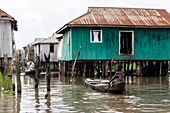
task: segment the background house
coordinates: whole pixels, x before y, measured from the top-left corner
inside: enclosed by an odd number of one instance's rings
[[[33,45],[39,42],[40,41],[44,40],[46,38],[36,38],[36,39],[25,47],[23,47],[25,51],[25,58],[26,62],[29,61],[34,61],[34,59],[35,55],[33,55],[37,53],[33,51],[35,50],[36,51],[37,50],[35,46]]]
[[[7,54],[8,58],[12,58],[13,54],[13,49],[14,49],[13,47],[15,43],[14,34],[13,30],[14,31],[17,31],[18,30],[17,25],[17,21],[11,16],[2,10],[0,8],[0,49],[1,47],[0,52],[0,58],[3,58],[4,54]]]
[[[15,47],[14,31],[17,31],[18,30],[17,25],[17,21],[11,16],[2,10],[0,8],[0,62],[1,60],[0,65],[1,69],[3,64],[3,62],[2,62],[5,54],[9,60],[10,63],[11,61],[11,60],[14,54],[16,48]]]
[[[79,56],[77,61],[109,61],[113,60],[122,61],[126,64],[126,61],[140,61],[142,66],[142,67],[146,67],[150,65],[154,65],[154,61],[159,65],[158,69],[162,65],[162,61],[167,70],[167,64],[170,59],[170,14],[166,10],[160,9],[131,8],[102,7],[89,7],[88,11],[83,15],[71,21],[58,30],[56,33],[63,34],[62,52],[63,50],[61,59],[64,61],[73,61],[76,57],[78,53],[79,48],[81,47]],[[151,64],[147,62],[149,61],[153,62]]]
[[[44,54],[49,55],[50,53],[50,62],[56,62],[58,61],[57,57],[58,43],[57,37],[61,35],[53,34],[52,36],[43,40],[39,41],[38,42],[34,44],[34,58],[36,54],[39,56],[40,56],[40,62],[45,62]]]

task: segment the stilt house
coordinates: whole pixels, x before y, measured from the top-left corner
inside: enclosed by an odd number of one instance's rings
[[[166,61],[170,60],[170,13],[163,9],[156,9],[134,8],[128,8],[106,7],[89,7],[87,13],[86,13],[75,19],[66,24],[55,33],[63,34],[63,38],[62,51],[61,59],[64,61],[74,61],[80,49],[80,54],[77,60],[80,61],[111,61],[112,59],[122,61]]]
[[[35,54],[34,56],[35,53],[36,55],[36,50],[39,49],[35,47],[35,44],[45,39],[46,38],[36,38],[36,39],[25,47],[23,47],[25,51],[25,58],[26,62],[29,61],[34,61]]]
[[[34,52],[34,58],[36,54],[37,55],[40,56],[40,62],[45,62],[44,53],[47,55],[50,54],[50,62],[56,62],[58,61],[57,58],[58,42],[57,37],[59,37],[55,34],[52,34],[54,35],[50,37],[40,41],[34,44],[34,49],[35,47]]]
[[[11,60],[13,56],[13,52],[14,53],[16,48],[15,47],[14,31],[17,31],[18,30],[17,25],[17,21],[11,16],[2,10],[0,8],[0,57],[1,61],[0,63],[0,67],[2,67],[2,61],[4,57],[5,54],[9,60]]]

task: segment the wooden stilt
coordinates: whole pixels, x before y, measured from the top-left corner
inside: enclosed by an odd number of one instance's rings
[[[105,77],[105,61],[102,61],[101,66],[102,64],[102,77]]]
[[[68,61],[66,61],[65,64],[65,76],[68,77]]]
[[[94,68],[95,62],[92,62],[92,66],[91,73],[94,79],[94,73],[95,75]]]
[[[136,74],[137,76],[141,76],[142,75],[141,70],[141,63],[142,62],[138,61],[136,63]]]
[[[162,74],[162,61],[160,61],[160,65],[159,74],[160,77]]]
[[[83,77],[86,77],[86,64],[87,63],[83,62]]]
[[[164,75],[167,75],[168,71],[168,61],[164,61]]]
[[[58,61],[58,69],[59,75],[61,78],[61,63],[62,62]]]
[[[16,73],[17,87],[17,93],[20,94],[21,94],[21,85],[20,76],[20,72],[19,59],[19,55],[17,54],[16,62],[15,65],[16,69]]]
[[[89,75],[89,62],[86,62],[86,78],[87,78],[91,77]]]
[[[105,61],[105,76],[108,77],[108,61]]]
[[[68,62],[67,64],[68,70],[68,75],[70,78],[71,74],[71,67],[70,63],[72,62]]]
[[[167,75],[170,75],[170,61],[168,61],[168,68]]]
[[[143,75],[146,76],[147,74],[147,70],[146,61],[143,61]]]
[[[126,65],[126,61],[124,59],[124,68],[123,66],[124,70],[125,76],[127,76]]]
[[[66,66],[66,62],[64,60],[62,63],[62,75],[65,76],[66,74],[65,70]]]
[[[34,87],[37,88],[38,88],[39,80],[39,76],[40,72],[39,65],[40,60],[39,56],[36,55],[35,68],[35,76],[34,80],[35,78],[35,83]]]
[[[51,80],[50,67],[50,52],[47,58],[46,54],[44,54],[44,55],[46,62],[46,71],[47,85],[47,94],[45,96],[46,99],[49,95],[50,90],[51,92],[50,84]]]
[[[131,61],[131,73],[130,71],[131,75],[132,77],[133,75],[133,69],[134,63],[135,62]]]
[[[109,65],[110,63],[109,68],[110,72],[109,76],[109,80],[111,80],[112,76],[112,69],[113,61],[110,61]]]
[[[83,76],[83,63],[80,63],[79,72],[80,70],[80,76]]]
[[[129,71],[130,61],[127,61],[127,74],[129,77]]]

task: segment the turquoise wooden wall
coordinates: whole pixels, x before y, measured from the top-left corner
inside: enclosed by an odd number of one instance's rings
[[[112,58],[116,60],[170,60],[170,29],[153,29],[155,28],[148,29],[150,28],[142,29],[138,28],[130,29],[130,30],[134,31],[134,55],[119,55],[119,34],[120,28],[102,28],[102,43],[90,43],[90,32],[91,28],[71,28],[65,35],[64,33],[63,41],[62,56],[62,60],[67,60],[65,61],[74,60],[77,54],[79,48],[81,45],[80,54],[78,60],[111,60]]]

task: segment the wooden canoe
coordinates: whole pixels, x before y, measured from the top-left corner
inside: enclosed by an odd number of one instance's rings
[[[116,81],[115,80],[114,85],[112,85],[111,87],[110,82],[109,80],[105,80],[95,79],[86,78],[85,81],[86,85],[90,87],[95,90],[102,92],[118,93],[123,93],[125,90],[125,81]]]

